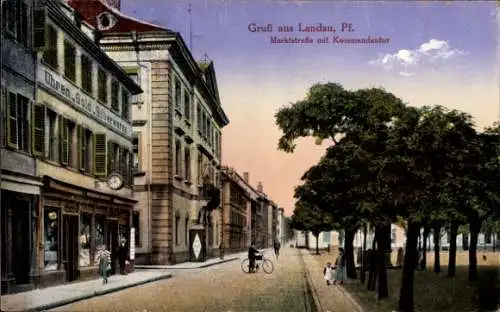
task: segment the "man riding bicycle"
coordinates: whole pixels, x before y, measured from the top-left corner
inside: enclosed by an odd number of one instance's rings
[[[248,251],[249,267],[249,272],[251,273],[255,273],[255,261],[258,255],[259,255],[259,251],[257,250],[253,241],[252,241]]]

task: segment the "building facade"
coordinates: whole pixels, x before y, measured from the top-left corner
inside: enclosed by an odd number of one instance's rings
[[[132,184],[132,129],[130,97],[142,92],[139,86],[111,59],[95,44],[94,30],[80,19],[80,15],[63,2],[54,0],[39,1],[33,12],[34,30],[34,43],[37,50],[37,78],[36,101],[32,109],[32,152],[36,159],[36,174],[43,183],[36,211],[38,216],[36,243],[39,251],[36,264],[40,286],[45,286],[94,277],[98,274],[97,250],[104,245],[112,252],[112,273],[117,270],[117,247],[121,239],[126,239],[128,245],[133,247],[130,226],[134,204]],[[130,256],[134,259],[133,250]]]
[[[222,191],[223,195],[222,208],[223,220],[222,225],[223,227],[222,238],[225,253],[232,253],[245,250],[249,247],[251,230],[251,218],[249,218],[251,211],[251,203],[256,201],[258,196],[257,191],[248,183],[249,174],[245,173],[243,177],[241,176],[232,168],[225,166],[221,169]]]
[[[32,19],[30,17],[33,5],[32,1],[2,1],[1,50],[1,70],[0,141],[1,153],[0,157],[1,197],[1,257],[1,289],[2,294],[28,289],[36,284],[37,274],[37,266],[36,261],[39,251],[36,244],[36,234],[37,224],[40,217],[37,210],[42,183],[36,176],[35,160],[33,156],[32,139],[32,109],[35,99],[35,83],[36,60],[34,50]]]
[[[204,185],[210,184],[220,188],[221,143],[222,129],[229,122],[221,106],[213,62],[196,62],[179,34],[166,28],[139,21],[124,15],[104,2],[97,0],[70,0],[70,4],[79,10],[87,21],[100,30],[100,46],[136,80],[146,92],[133,100],[134,162],[136,169],[134,184],[135,197],[138,202],[135,209],[134,222],[138,242],[136,263],[162,264],[189,261],[189,230],[197,220],[200,208],[206,201],[203,195]],[[212,221],[207,230],[207,257],[216,256],[222,231],[219,208],[212,213]],[[219,205],[220,199],[211,202]]]

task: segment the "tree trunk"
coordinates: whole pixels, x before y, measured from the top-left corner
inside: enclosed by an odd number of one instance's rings
[[[440,237],[441,224],[436,223],[433,228],[434,251],[434,273],[440,273],[441,270],[440,265]]]
[[[420,268],[421,270],[425,270],[426,269],[427,259],[428,239],[429,234],[430,230],[429,226],[426,223],[424,226],[423,234],[422,251],[421,249],[422,254],[422,258],[420,264]]]
[[[471,238],[470,237],[469,256],[469,266],[468,277],[469,281],[476,281],[477,279],[477,246],[478,236],[480,228],[480,222],[474,222],[469,225]]]
[[[372,248],[368,255],[369,262],[369,274],[368,279],[367,290],[374,291],[375,291],[376,288],[377,270],[376,271],[377,265],[376,247],[377,241],[377,232],[375,232],[375,236],[373,241],[372,244]]]
[[[316,241],[316,253],[317,255],[321,254],[319,252],[319,233],[313,233],[314,237],[315,235]]]
[[[362,262],[360,274],[360,280],[361,284],[364,284],[365,280],[365,273],[367,266],[366,267],[367,254],[366,250],[367,242],[367,237],[366,239],[367,233],[367,226],[368,225],[364,224],[363,229],[363,239],[362,258]]]
[[[390,225],[385,224],[381,224],[376,227],[376,232],[379,231],[376,235],[377,239],[377,257],[378,293],[377,300],[388,298],[387,270],[386,269],[386,253],[388,250],[388,242],[390,238]]]
[[[459,226],[457,222],[453,222],[451,223],[450,236],[449,258],[448,269],[448,277],[453,277],[455,276],[456,268],[456,256],[457,246],[456,241],[458,233],[458,228]]]
[[[414,312],[413,296],[414,272],[418,261],[417,257],[418,253],[417,246],[418,239],[420,232],[420,224],[413,222],[409,222],[408,226],[406,247],[403,270],[402,275],[402,282],[400,291],[399,308],[400,312]]]
[[[462,236],[462,247],[464,251],[467,251],[469,248],[468,240],[469,238],[469,233],[464,233]]]
[[[356,230],[349,229],[345,231],[346,235],[345,236],[345,240],[344,244],[346,261],[346,274],[348,278],[355,279],[357,278],[356,270],[354,260],[354,254],[353,241],[355,236]]]

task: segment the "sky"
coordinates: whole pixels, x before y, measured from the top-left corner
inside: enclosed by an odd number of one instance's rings
[[[411,106],[438,105],[461,110],[472,115],[479,129],[492,124],[500,115],[497,42],[499,28],[497,20],[497,10],[494,2],[425,1],[389,2],[281,1],[240,1],[192,0],[190,16],[188,1],[144,0],[122,0],[121,9],[125,14],[166,27],[181,34],[197,60],[206,57],[214,61],[222,105],[231,122],[223,129],[222,164],[233,167],[240,173],[249,172],[251,184],[255,186],[261,181],[266,194],[285,210],[285,215],[291,215],[294,207],[294,187],[300,184],[303,173],[320,159],[327,145],[315,145],[312,139],[299,139],[295,153],[289,154],[276,149],[281,134],[275,123],[274,115],[279,108],[304,98],[309,87],[316,83],[337,82],[349,89],[381,87],[394,94]],[[360,44],[340,43],[341,38],[368,38],[383,38],[382,43]],[[271,43],[271,37],[311,38],[313,43]],[[336,32],[303,32],[306,26],[330,26]],[[264,28],[271,24],[272,32],[255,32],[251,24]],[[293,32],[280,32],[279,26],[292,26]]]

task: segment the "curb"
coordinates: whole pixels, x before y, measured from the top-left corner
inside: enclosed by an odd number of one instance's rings
[[[91,298],[96,297],[115,292],[125,289],[134,287],[157,281],[171,278],[172,274],[169,273],[164,275],[141,281],[129,284],[107,289],[94,291],[75,297],[46,304],[33,308],[25,310],[18,310],[23,311],[35,312],[48,310],[71,304],[79,301],[86,300]],[[15,312],[14,310],[10,312]]]
[[[140,270],[146,269],[149,270],[191,270],[205,268],[228,262],[233,261],[240,259],[239,257],[233,257],[216,262],[207,264],[203,264],[199,266],[193,267],[183,267],[165,266],[161,267],[157,266],[152,267],[152,266],[139,265],[135,265],[134,268]]]
[[[338,286],[338,287],[345,297],[349,300],[352,305],[356,308],[357,312],[366,312],[361,306],[353,297],[343,286],[339,285]]]
[[[323,312],[324,310],[319,299],[316,288],[315,287],[313,282],[312,282],[309,270],[303,258],[303,254],[302,250],[299,250],[299,254],[302,261],[304,263],[305,273],[307,279],[307,283],[312,295],[315,307],[317,312]]]

